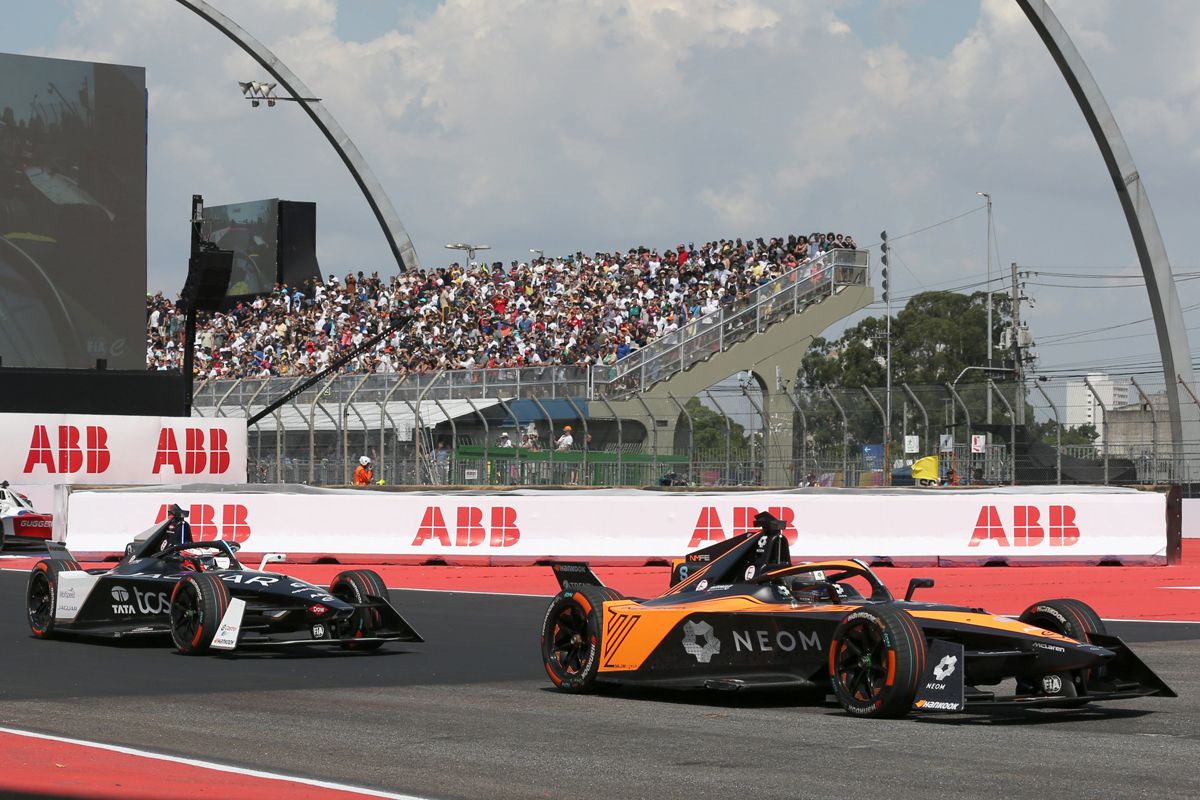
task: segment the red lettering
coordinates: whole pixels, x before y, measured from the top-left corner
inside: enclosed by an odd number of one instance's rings
[[[219,527],[216,521],[216,510],[214,506],[203,504],[191,504],[188,509],[188,519],[194,541],[209,541],[220,539],[241,543],[250,538],[251,530],[248,520],[248,510],[246,506],[238,504],[226,504],[221,506],[221,521]],[[169,506],[163,503],[158,510],[154,523],[158,525],[167,519]]]
[[[1044,536],[1044,531],[1039,524],[1040,516],[1040,510],[1035,506],[1023,506],[1019,505],[1014,507],[1014,518],[1013,541],[1014,546],[1025,547],[1035,546],[1042,543]]]
[[[174,432],[171,428],[163,428],[160,432],[152,474],[159,474],[163,467],[171,467],[177,475],[184,472],[179,458],[178,447]]]
[[[74,426],[67,425],[58,427],[58,440],[59,450],[58,473],[75,473],[81,471],[83,467],[83,453],[79,445],[80,435],[79,429]]]
[[[241,543],[246,541],[250,536],[251,531],[248,521],[248,510],[246,506],[238,504],[228,504],[223,507],[222,522],[222,538],[226,540]]]
[[[442,514],[439,508],[435,506],[429,506],[425,512],[416,536],[412,542],[412,546],[419,546],[432,539],[437,539],[443,546],[447,547],[451,545],[449,533]]]
[[[1050,527],[1050,545],[1055,546],[1068,546],[1076,544],[1080,537],[1080,532],[1075,523],[1076,511],[1072,506],[1062,505],[1053,505],[1049,507]]]
[[[752,507],[735,507],[733,510],[733,528],[730,534],[732,536],[737,536],[751,530],[756,530],[753,521],[754,517],[758,515],[758,510]]]
[[[688,549],[694,549],[704,546],[708,543],[723,541],[725,537],[723,527],[715,507],[702,507],[694,529],[692,537],[688,545]]]
[[[220,533],[215,520],[215,510],[213,506],[205,504],[196,504],[190,506],[189,520],[193,541],[208,541],[220,538]]]
[[[105,428],[98,426],[86,426],[86,437],[87,472],[97,474],[107,471],[112,457],[107,447],[107,432]]]
[[[969,546],[974,547],[985,541],[994,540],[998,542],[1000,546],[1005,547],[1010,546],[1001,523],[998,512],[995,506],[983,506],[979,514]]]
[[[184,432],[185,446],[185,457],[184,464],[186,473],[190,475],[198,474],[204,470],[207,462],[207,455],[205,449],[205,443],[204,430],[199,428],[186,428]]]
[[[42,425],[35,425],[34,427],[26,463],[23,469],[24,474],[30,474],[36,466],[40,465],[44,466],[49,474],[53,474],[56,470],[54,459],[46,426]]]
[[[220,428],[212,428],[209,435],[210,465],[210,473],[215,474],[221,474],[227,471],[230,465],[230,456],[228,450],[228,432]]]
[[[479,545],[483,543],[486,533],[482,525],[483,514],[482,509],[474,507],[458,507],[457,515],[456,545],[462,547]]]
[[[517,518],[516,509],[511,507],[492,507],[491,512],[491,547],[511,547],[520,540],[520,531],[516,524]]]

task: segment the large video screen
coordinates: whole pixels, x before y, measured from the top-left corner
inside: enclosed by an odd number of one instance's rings
[[[91,368],[102,358],[114,369],[144,369],[146,262],[146,100],[144,68],[0,54],[0,358],[4,367]]]
[[[227,296],[231,298],[265,293],[272,290],[278,278],[278,199],[272,199],[208,207],[204,209],[204,237],[223,250],[234,252],[233,265]]]

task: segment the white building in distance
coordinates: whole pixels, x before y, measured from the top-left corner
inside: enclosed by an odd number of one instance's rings
[[[1096,399],[1083,380],[1072,380],[1066,386],[1066,409],[1062,423],[1070,428],[1085,424],[1092,424],[1099,434],[1097,444],[1105,444],[1104,412],[1097,403]],[[1128,405],[1130,396],[1130,386],[1127,380],[1115,379],[1105,373],[1089,373],[1087,379],[1096,390],[1104,407],[1110,411]]]

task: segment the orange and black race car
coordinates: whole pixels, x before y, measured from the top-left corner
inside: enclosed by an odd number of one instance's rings
[[[656,598],[634,601],[607,587],[582,562],[553,565],[561,587],[545,617],[540,645],[546,669],[553,683],[565,691],[587,691],[600,682],[735,690],[758,687],[831,685],[835,698],[848,713],[861,716],[900,717],[912,711],[973,711],[999,706],[1079,706],[1093,701],[1176,694],[1117,637],[1108,635],[1098,614],[1079,600],[1055,599],[1033,604],[1016,620],[977,609],[913,601],[914,590],[933,586],[932,579],[913,578],[903,601],[897,600],[865,563],[854,559],[792,565],[782,522],[764,512],[754,522],[761,528],[689,554],[675,563],[668,592]]]

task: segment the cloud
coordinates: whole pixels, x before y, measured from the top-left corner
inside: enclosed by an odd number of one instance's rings
[[[444,263],[442,243],[467,238],[492,244],[497,259],[520,258],[533,245],[554,252],[824,229],[849,230],[867,242],[884,226],[894,233],[920,228],[974,206],[979,189],[995,196],[1002,263],[1132,265],[1135,257],[1112,189],[1074,100],[1023,14],[1011,0],[983,0],[977,21],[943,57],[920,55],[891,42],[871,47],[838,14],[852,4],[819,0],[525,0],[511,3],[447,0],[426,13],[387,20],[374,37],[340,40],[336,18],[355,9],[329,0],[215,0],[290,65],[338,118],[378,174],[428,266]],[[324,272],[391,267],[390,255],[361,195],[321,136],[294,106],[252,110],[243,102],[234,81],[265,76],[253,61],[195,15],[162,0],[76,0],[67,24],[47,34],[46,54],[146,64],[150,89],[151,286],[171,289],[182,281],[188,199],[198,191],[213,203],[273,196],[318,200],[319,246]],[[1191,261],[1190,191],[1197,179],[1200,131],[1200,7],[1184,0],[1137,4],[1090,0],[1055,0],[1053,5],[1100,81],[1128,138],[1176,261]],[[901,295],[922,285],[965,285],[984,273],[985,238],[981,214],[898,243],[913,279],[900,272],[892,284]],[[1091,311],[1075,310],[1079,297],[1043,286],[1034,325],[1063,331],[1076,315],[1146,316],[1145,294],[1096,292]],[[882,3],[878,14],[904,15],[907,3]]]

